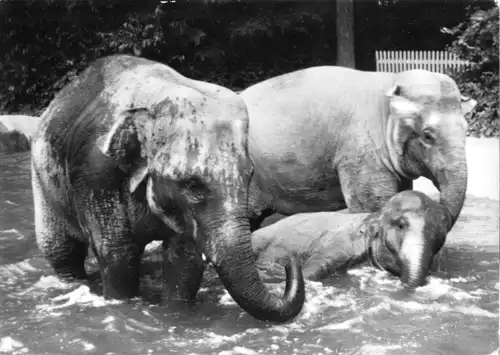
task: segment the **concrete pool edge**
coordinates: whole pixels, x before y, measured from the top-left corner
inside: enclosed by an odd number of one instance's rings
[[[480,138],[468,137],[466,140],[466,150],[468,169],[468,177],[467,196],[482,198],[486,198],[498,201],[500,200],[500,180],[499,176],[500,164],[499,149],[499,138]],[[414,189],[425,193],[431,195],[439,193],[430,180],[424,178],[420,178],[414,181]]]

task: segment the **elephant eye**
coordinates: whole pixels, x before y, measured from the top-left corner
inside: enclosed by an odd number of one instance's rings
[[[195,176],[182,180],[178,182],[178,186],[183,190],[188,193],[191,197],[197,201],[200,201],[204,199],[204,197],[208,195],[210,191],[209,187],[205,183],[201,178]]]
[[[435,141],[435,137],[434,133],[431,129],[427,128],[423,130],[422,135],[425,142],[429,144],[433,144]]]
[[[401,231],[403,231],[407,228],[408,224],[407,220],[403,217],[398,217],[400,218],[395,218],[391,220],[391,222],[392,226]]]

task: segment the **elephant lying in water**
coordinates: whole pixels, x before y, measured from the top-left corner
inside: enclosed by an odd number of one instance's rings
[[[397,73],[366,72],[336,66],[322,66],[295,71],[256,84],[239,93],[247,105],[250,118],[249,135],[249,153],[255,167],[250,189],[250,206],[252,213],[252,230],[258,229],[265,218],[276,212],[286,215],[304,212],[333,211],[347,208],[351,212],[376,212],[397,192],[411,189],[413,180],[421,176],[430,179],[440,191],[440,202],[447,207],[451,217],[448,229],[452,228],[462,209],[467,185],[467,165],[465,151],[465,141],[467,125],[463,115],[474,107],[474,101],[462,97],[455,82],[448,76],[423,70],[413,70]]]
[[[378,212],[372,213],[322,212],[298,214],[282,219],[271,225],[255,231],[252,235],[253,251],[258,255],[257,262],[262,269],[270,268],[291,252],[295,252],[301,254],[304,277],[313,280],[320,280],[337,271],[368,261],[378,268],[386,270],[400,278],[402,282],[410,287],[415,287],[424,285],[435,255],[439,252],[445,242],[450,217],[445,207],[422,193],[415,191],[403,191],[392,197]]]
[[[88,279],[84,264],[89,244],[99,263],[104,296],[108,298],[131,298],[138,294],[140,261],[146,244],[154,240],[162,240],[166,256],[176,252],[175,263],[164,262],[165,298],[194,299],[200,284],[205,264],[201,258],[202,254],[214,265],[222,282],[236,302],[251,315],[262,320],[286,321],[295,317],[302,308],[305,296],[304,284],[299,261],[292,255],[287,266],[287,287],[283,298],[268,292],[259,276],[252,250],[247,202],[249,180],[253,170],[247,151],[248,116],[244,102],[236,93],[219,86],[186,78],[165,65],[126,55],[116,55],[99,59],[59,92],[42,115],[32,143],[32,179],[37,244],[59,277],[75,279]],[[196,246],[195,252],[191,252],[189,244],[194,239]]]

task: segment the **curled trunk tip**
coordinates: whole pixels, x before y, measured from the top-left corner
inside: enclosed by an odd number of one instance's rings
[[[248,247],[235,251],[236,255],[231,256],[227,254],[216,268],[220,278],[225,287],[238,305],[252,316],[259,320],[283,323],[292,320],[301,312],[305,299],[305,287],[300,260],[298,256],[294,254],[290,255],[285,265],[286,277],[286,283],[284,295],[281,297],[270,292],[265,285],[259,275],[251,247],[248,240]],[[251,257],[247,258],[243,256],[248,252]]]

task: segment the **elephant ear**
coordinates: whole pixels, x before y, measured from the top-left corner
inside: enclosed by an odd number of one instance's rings
[[[469,113],[474,109],[477,104],[477,101],[469,97],[461,95],[461,108],[463,115],[465,115]]]
[[[416,123],[420,109],[419,106],[404,96],[403,89],[400,85],[394,85],[386,94],[389,101],[389,107],[390,113],[388,119],[388,131],[390,134],[390,139],[394,148],[398,155],[403,155],[403,148],[404,144],[415,129]]]
[[[116,161],[121,170],[130,175],[129,186],[130,192],[134,192],[140,183],[145,179],[148,170],[145,156],[144,147],[144,134],[147,122],[153,118],[149,110],[142,108],[136,109],[129,109],[122,112],[115,118],[107,133],[97,139],[97,147],[104,155]]]

